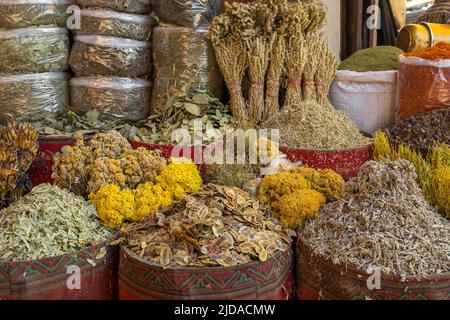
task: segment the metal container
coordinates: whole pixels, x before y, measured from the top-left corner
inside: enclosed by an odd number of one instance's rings
[[[397,46],[406,52],[413,52],[431,47],[440,42],[446,42],[450,43],[450,25],[446,24],[422,23],[418,24],[412,24],[408,25],[401,29],[397,38]]]

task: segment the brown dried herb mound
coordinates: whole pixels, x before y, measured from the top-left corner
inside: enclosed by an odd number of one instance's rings
[[[254,260],[266,261],[278,253],[287,250],[291,244],[291,237],[287,229],[283,228],[278,221],[267,216],[265,211],[256,199],[240,189],[220,186],[211,184],[204,187],[197,193],[189,195],[182,201],[147,218],[142,222],[129,225],[122,230],[125,238],[125,245],[136,255],[164,268],[226,266],[231,266],[248,263]]]
[[[369,162],[363,167],[359,175],[347,184],[344,197],[342,199],[325,206],[320,217],[306,226],[301,236],[313,249],[315,253],[329,259],[334,263],[353,267],[369,273],[374,268],[380,268],[383,273],[399,276],[403,279],[414,278],[419,280],[450,272],[450,222],[441,216],[427,203],[421,190],[416,182],[416,175],[414,165],[404,159],[387,163]]]

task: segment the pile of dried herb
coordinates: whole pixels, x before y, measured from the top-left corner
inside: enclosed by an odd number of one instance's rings
[[[396,143],[404,143],[420,150],[429,149],[427,148],[439,144],[446,144],[450,146],[450,109],[441,109],[425,115],[414,116],[406,120],[404,120],[387,129],[386,132],[391,140]]]
[[[32,73],[45,72],[58,72],[68,69],[68,61],[70,50],[68,31],[66,28],[24,28],[19,29],[0,31],[0,74]]]
[[[88,246],[96,245],[111,238],[112,234],[102,226],[97,214],[95,207],[87,202],[82,198],[60,189],[56,186],[45,184],[34,188],[32,192],[11,205],[7,208],[0,211],[0,262],[25,261],[57,256],[80,250]]]
[[[329,259],[334,263],[355,268],[369,273],[375,268],[380,268],[383,273],[398,276],[403,279],[412,278],[420,279],[433,278],[437,275],[450,272],[450,222],[441,216],[427,202],[416,181],[415,167],[410,162],[403,160],[384,163],[369,162],[361,170],[360,174],[346,185],[344,197],[340,200],[326,205],[318,219],[305,226],[301,236],[311,247],[315,253]]]
[[[121,12],[142,14],[146,14],[150,13],[151,9],[151,4],[152,0],[130,0],[122,1],[124,0],[119,1],[103,0],[78,0],[77,2],[80,6],[85,7],[89,7],[106,8]]]
[[[152,69],[150,42],[125,39],[114,37],[89,35],[75,36],[69,62],[70,66],[77,76],[88,76],[93,75],[114,76],[135,77],[144,76],[150,74]]]
[[[141,79],[135,79],[120,77],[79,77],[71,79],[70,83],[71,103],[68,109],[78,114],[83,115],[93,110],[98,110],[102,119],[110,120],[115,119],[133,121],[139,121],[144,119],[150,114],[151,82]]]
[[[47,114],[54,114],[57,116],[62,114],[69,103],[69,90],[68,86],[70,74],[61,72],[59,73],[45,73],[31,74],[0,76],[0,85],[2,89],[0,92],[0,123],[4,122],[8,114],[20,119],[22,121],[35,121],[41,118]]]
[[[339,67],[339,70],[347,70],[359,72],[381,71],[398,70],[399,66],[399,56],[405,52],[397,47],[387,46],[378,46],[358,51],[342,62]]]
[[[122,229],[125,240],[125,244],[135,255],[164,268],[229,266],[233,266],[247,263],[255,260],[265,261],[288,249],[291,244],[291,236],[288,230],[283,228],[278,221],[267,216],[265,210],[261,208],[258,201],[247,193],[237,188],[224,187],[210,184],[202,188],[199,192],[189,195],[182,201],[147,218],[140,223],[130,225]]]
[[[41,0],[13,1],[0,1],[0,28],[11,29],[22,28],[36,26],[52,25],[62,27],[66,26],[67,8],[75,3],[75,0]]]
[[[312,150],[342,150],[360,147],[371,144],[371,140],[360,133],[358,126],[351,120],[345,112],[337,110],[329,103],[321,105],[313,100],[302,102],[297,105],[288,106],[278,114],[275,118],[264,124],[265,128],[279,129],[281,137],[281,144],[288,147]]]
[[[75,29],[74,32],[77,35],[99,35],[146,41],[150,40],[154,22],[151,16],[121,13],[109,10],[87,9],[83,9],[80,11],[81,23],[81,29]]]
[[[174,140],[172,136],[173,132],[178,129],[186,129],[194,138],[194,128],[198,125],[199,133],[203,134],[203,143],[207,145],[214,136],[209,137],[205,134],[207,129],[218,129],[224,131],[233,127],[235,120],[231,115],[227,107],[222,104],[220,100],[208,94],[191,94],[188,86],[184,86],[181,92],[169,99],[164,108],[160,113],[153,115],[137,124],[138,130],[134,135],[130,135],[130,139],[134,140],[138,140],[150,143],[171,145],[178,141]]]

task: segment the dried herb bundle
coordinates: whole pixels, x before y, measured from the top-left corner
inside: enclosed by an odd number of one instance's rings
[[[267,217],[265,210],[260,207],[257,200],[245,192],[237,188],[224,187],[212,184],[202,188],[199,192],[189,195],[182,201],[147,218],[141,223],[130,225],[122,229],[125,240],[125,245],[136,255],[164,268],[230,266],[244,264],[254,260],[265,261],[288,249],[291,244],[291,235],[275,219]]]
[[[235,122],[227,107],[222,104],[220,100],[207,94],[193,94],[187,85],[179,93],[168,100],[164,109],[160,112],[147,118],[136,125],[140,128],[132,131],[136,133],[130,135],[130,139],[135,140],[139,140],[150,143],[170,145],[181,142],[173,139],[172,135],[176,129],[186,129],[194,136],[195,123],[196,119],[202,134],[205,133],[203,143],[207,144],[214,141],[214,135],[208,136],[207,129],[218,129],[224,131],[234,126]]]
[[[151,9],[151,4],[152,0],[117,0],[113,1],[109,0],[77,0],[78,4],[83,7],[93,7],[106,8],[121,12],[142,14],[146,14],[150,13]]]
[[[60,27],[66,27],[67,9],[70,5],[76,4],[74,0],[52,0],[44,1],[40,0],[38,1],[16,1],[17,3],[13,1],[4,1],[0,2],[0,28],[11,29],[22,28],[36,26],[48,26],[52,25]]]
[[[286,86],[285,107],[294,104],[299,104],[302,100],[302,77],[305,66],[307,63],[308,53],[312,48],[306,42],[304,36],[300,35],[292,37],[287,40],[286,67]]]
[[[146,41],[140,41],[102,36],[76,36],[74,44],[70,55],[69,64],[77,76],[87,76],[94,75],[113,76],[136,77],[150,74],[152,69],[150,43]]]
[[[32,192],[11,205],[7,208],[0,211],[0,262],[21,261],[26,261],[57,256],[77,251],[89,246],[99,244],[114,236],[100,224],[95,207],[87,202],[82,198],[60,189],[56,186],[45,184],[34,188]]]
[[[14,121],[14,119],[9,118],[5,127],[0,127],[0,202],[5,197],[8,192],[14,191],[21,177],[26,173],[34,159],[38,149],[37,141],[38,137],[37,131],[30,124],[19,124]]]
[[[322,52],[324,48],[323,41],[321,38],[322,35],[317,33],[308,33],[305,39],[306,45],[307,57],[307,61],[304,68],[302,88],[303,92],[303,100],[307,101],[310,100],[316,100],[317,97],[316,92],[315,76],[317,72],[319,66],[321,62]],[[325,69],[328,66],[324,66]]]
[[[450,272],[449,260],[450,256],[450,222],[441,216],[428,204],[415,180],[416,176],[414,166],[405,160],[384,163],[370,162],[363,167],[359,175],[347,184],[344,197],[340,200],[325,206],[319,218],[306,226],[301,236],[313,249],[315,253],[329,259],[334,263],[352,267],[370,273],[373,268],[380,268],[383,273],[399,276],[403,279],[418,279],[433,278],[439,274]]]
[[[108,36],[145,41],[149,41],[151,38],[152,30],[155,23],[151,17],[146,15],[142,15],[119,13],[114,11],[93,9],[83,9],[80,11],[81,17],[81,29],[74,30],[75,35],[97,35]]]
[[[336,73],[338,67],[338,63],[336,58],[330,47],[327,42],[324,42],[321,44],[322,48],[318,50],[320,53],[320,60],[314,79],[315,84],[316,88],[316,97],[317,101],[321,104],[326,104],[329,100],[329,93],[330,87]]]
[[[139,121],[144,119],[150,114],[151,88],[151,82],[140,79],[133,79],[118,77],[80,77],[78,78],[73,78],[70,83],[71,101],[70,110],[79,114],[83,115],[93,110],[98,110],[101,119],[111,120],[113,119],[133,121]]]
[[[0,31],[0,74],[32,73],[45,72],[58,72],[68,69],[68,59],[70,51],[68,32],[66,28],[24,28],[4,31]]]
[[[155,70],[154,75],[154,81],[152,99],[152,112],[157,113],[163,110],[166,103],[169,98],[182,89],[184,85],[189,85],[192,93],[206,93],[211,94],[219,98],[223,96],[223,80],[215,58],[214,52],[207,38],[207,30],[193,30],[188,28],[169,26],[162,26],[154,29],[153,34],[153,62]]]
[[[68,84],[70,75],[66,73],[41,73],[37,74],[29,74],[5,76],[0,76],[0,85],[2,89],[0,91],[0,123],[4,123],[8,115],[12,115],[20,121],[27,121],[32,122],[37,120],[48,114],[54,114],[57,116],[62,114],[69,103],[69,93]]]
[[[361,134],[356,124],[348,116],[345,112],[336,110],[333,106],[328,103],[321,105],[312,99],[311,101],[305,101],[297,105],[292,105],[286,108],[282,111],[273,119],[263,125],[267,128],[280,129],[281,139],[282,145],[293,148],[297,148],[311,150],[344,150],[369,145],[372,139],[367,138]]]

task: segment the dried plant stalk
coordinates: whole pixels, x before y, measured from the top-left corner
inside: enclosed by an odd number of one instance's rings
[[[270,59],[270,65],[267,74],[266,89],[265,108],[263,116],[263,121],[271,120],[279,111],[280,107],[279,103],[280,85],[281,79],[285,69],[286,53],[286,39],[281,34],[276,33],[272,35],[271,46],[269,55]]]
[[[333,79],[338,67],[338,63],[336,59],[327,42],[323,42],[321,50],[321,62],[319,63],[317,72],[315,76],[316,93],[317,101],[321,104],[325,103],[330,99],[328,95],[331,83]]]
[[[302,36],[299,36],[288,39],[286,47],[287,47],[286,66],[287,73],[286,76],[286,88],[285,107],[294,104],[298,104],[302,99],[302,90],[301,86],[302,82],[302,75],[307,62],[308,53],[310,49],[306,42],[305,38]]]
[[[264,96],[264,80],[269,61],[269,50],[266,38],[262,36],[259,36],[248,41],[247,44],[248,67],[250,80],[251,84],[249,90],[249,103],[248,108],[250,121],[255,124],[261,123],[263,117],[265,105]]]
[[[242,44],[236,41],[229,41],[226,43],[222,42],[222,43],[214,45],[214,48],[218,64],[225,81],[230,94],[230,108],[234,116],[238,122],[243,123],[247,122],[249,119],[245,101],[242,89],[242,82],[247,66],[247,57],[244,52],[245,48]]]
[[[317,71],[317,68],[320,62],[320,58],[322,46],[320,45],[322,40],[320,35],[315,33],[309,33],[305,38],[306,45],[307,49],[307,62],[304,69],[303,76],[303,81],[302,85],[303,93],[303,100],[316,100],[316,90],[314,78]]]

